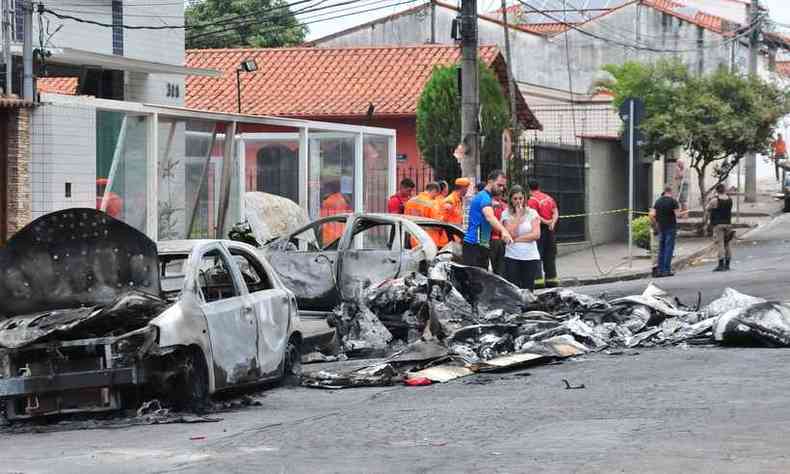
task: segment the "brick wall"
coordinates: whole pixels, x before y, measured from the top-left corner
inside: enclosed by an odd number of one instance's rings
[[[9,238],[15,233],[31,221],[31,189],[30,166],[31,149],[30,134],[30,125],[31,109],[21,108],[9,111],[8,118],[7,167],[6,171],[7,181],[7,234]]]

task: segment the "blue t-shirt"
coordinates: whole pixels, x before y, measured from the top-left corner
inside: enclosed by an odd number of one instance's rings
[[[483,214],[483,208],[492,206],[492,197],[487,190],[482,190],[473,198],[470,204],[468,219],[468,227],[464,238],[464,242],[488,247],[491,237],[492,231],[492,227]]]

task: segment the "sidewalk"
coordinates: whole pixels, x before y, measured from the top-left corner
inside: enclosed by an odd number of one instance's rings
[[[652,258],[646,250],[633,246],[633,259],[630,266],[628,260],[628,246],[626,242],[616,242],[590,247],[558,257],[557,264],[562,286],[566,287],[590,285],[650,277],[652,270]],[[768,223],[782,208],[781,202],[773,199],[773,192],[761,187],[757,203],[745,203],[741,201],[740,207],[741,215],[738,223],[744,227],[736,228],[738,238],[756,227]],[[694,236],[692,232],[681,231],[678,236],[673,263],[673,271],[682,270],[713,250],[714,245],[711,238]],[[691,229],[699,219],[694,217],[680,221],[681,229]],[[692,210],[692,216],[701,214]]]

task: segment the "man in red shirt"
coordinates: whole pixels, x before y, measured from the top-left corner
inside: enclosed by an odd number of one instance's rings
[[[409,178],[403,178],[400,183],[400,187],[398,192],[389,198],[388,203],[388,213],[397,214],[404,214],[405,205],[409,200],[411,198],[415,188],[415,183]]]
[[[541,232],[538,244],[539,251],[542,263],[544,278],[544,284],[546,288],[553,288],[559,285],[556,266],[556,255],[557,251],[555,234],[555,230],[559,217],[558,208],[554,199],[550,196],[540,191],[539,183],[535,180],[530,180],[528,184],[530,192],[530,197],[528,203],[529,207],[535,209],[538,213],[541,224]],[[540,284],[537,281],[536,288]]]
[[[492,272],[502,277],[504,264],[505,245],[501,238],[501,234],[496,230],[492,230],[489,252],[489,256]],[[493,192],[492,201],[492,205],[495,217],[501,222],[501,218],[504,211],[507,207],[507,202],[505,197],[506,191],[497,187]]]

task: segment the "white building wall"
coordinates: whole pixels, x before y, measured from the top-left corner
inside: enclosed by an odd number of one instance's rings
[[[31,171],[32,183],[32,215],[34,219],[55,210],[77,207],[85,207],[94,208],[96,204],[96,112],[94,108],[76,104],[43,104],[34,110],[31,129],[32,143]],[[71,197],[67,198],[65,194],[66,183],[71,183]]]

